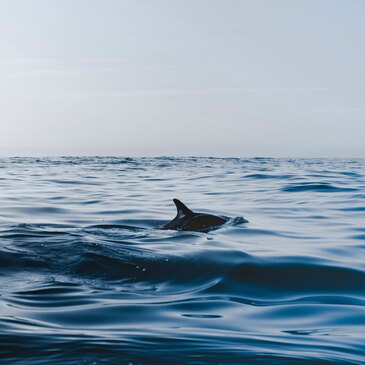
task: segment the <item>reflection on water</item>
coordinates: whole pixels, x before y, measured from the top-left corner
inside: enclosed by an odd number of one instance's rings
[[[10,364],[312,364],[363,364],[365,360],[365,160],[293,159],[138,158],[91,157],[87,158],[0,158],[0,355]],[[232,217],[221,229],[205,232],[160,231],[161,226],[176,215],[172,199],[176,197],[187,203],[192,210]]]

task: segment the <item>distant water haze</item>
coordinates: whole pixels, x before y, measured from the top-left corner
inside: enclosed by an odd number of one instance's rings
[[[365,2],[353,0],[342,1],[320,0],[249,0],[177,0],[173,1],[159,0],[14,0],[10,1],[0,0],[0,156],[106,155],[141,156],[171,155],[236,156],[365,157],[365,42]]]

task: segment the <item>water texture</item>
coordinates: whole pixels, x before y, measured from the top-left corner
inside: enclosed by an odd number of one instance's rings
[[[0,357],[4,364],[134,364],[365,364],[365,160],[352,159],[271,159],[167,158],[66,157],[62,158],[2,158],[0,163]],[[207,233],[158,230],[176,214],[172,198],[182,199],[192,210],[232,217],[226,225]]]

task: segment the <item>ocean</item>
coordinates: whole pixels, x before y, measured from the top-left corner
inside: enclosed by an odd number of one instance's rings
[[[133,365],[166,364],[365,364],[365,159],[313,159],[160,157],[155,158],[84,157],[37,158],[0,158],[0,364],[78,364],[82,365],[119,364]],[[172,198],[178,198],[194,211],[216,214],[231,218],[225,225],[207,232],[172,231],[158,229],[177,214]]]

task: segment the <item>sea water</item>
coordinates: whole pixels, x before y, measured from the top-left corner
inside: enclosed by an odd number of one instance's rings
[[[360,159],[182,158],[131,158],[103,157],[21,158],[0,158],[0,362],[6,364],[134,364],[365,364],[365,161]],[[162,230],[158,229],[177,214],[172,198],[179,198],[192,210],[231,217],[226,224],[209,232],[190,232]]]

